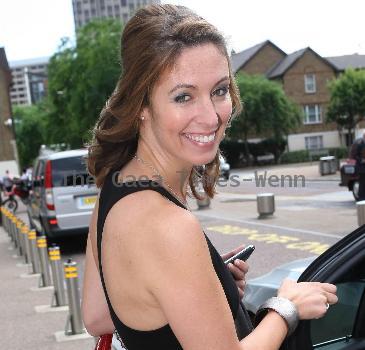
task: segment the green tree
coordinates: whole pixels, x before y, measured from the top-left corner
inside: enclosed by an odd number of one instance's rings
[[[237,118],[233,120],[230,132],[230,136],[238,138],[242,137],[246,145],[246,157],[249,153],[248,144],[247,140],[250,134],[254,133],[259,136],[263,136],[272,140],[277,145],[272,151],[277,162],[283,150],[283,141],[289,133],[297,127],[302,119],[302,114],[298,107],[286,96],[280,84],[269,80],[262,76],[257,75],[247,75],[240,73],[235,77],[240,91],[241,99],[243,103],[243,111]]]
[[[68,143],[72,148],[82,146],[88,136],[89,131],[94,124],[107,99],[113,91],[121,71],[119,59],[120,46],[119,41],[122,27],[119,21],[111,19],[91,21],[77,32],[77,45],[73,45],[70,39],[63,39],[57,53],[51,57],[48,72],[49,77],[48,96],[49,117],[46,124],[48,138],[50,143]]]
[[[352,69],[348,69],[338,78],[333,80],[329,83],[330,97],[330,101],[327,112],[327,121],[337,123],[339,129],[345,128],[348,131],[350,146],[353,142],[353,132],[356,126],[365,116],[365,71],[356,71]]]
[[[22,168],[31,165],[33,161],[37,156],[41,145],[46,142],[45,133],[45,121],[47,116],[47,112],[44,104],[38,104],[38,105],[19,107],[14,107],[13,112],[15,124],[15,130],[20,163]]]

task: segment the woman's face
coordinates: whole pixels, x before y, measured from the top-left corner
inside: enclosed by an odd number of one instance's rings
[[[151,106],[141,114],[145,116],[143,136],[153,150],[163,154],[169,162],[174,159],[186,165],[198,165],[210,163],[215,156],[232,111],[232,104],[229,92],[229,69],[226,57],[212,44],[205,44],[183,50],[172,69],[163,74],[153,90],[151,98]]]

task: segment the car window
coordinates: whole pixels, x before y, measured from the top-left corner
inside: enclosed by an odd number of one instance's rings
[[[322,349],[331,350],[338,349],[339,345],[351,337],[354,327],[360,303],[365,291],[365,279],[360,280],[336,284],[337,288],[337,293],[339,300],[337,304],[331,306],[323,319],[313,320],[310,323],[312,344],[314,344],[314,349],[318,348]]]
[[[39,160],[36,165],[35,168],[33,179],[33,180],[40,181],[42,180],[43,171],[44,167],[44,162],[43,160]],[[40,186],[41,184],[42,183],[38,183],[37,186]]]
[[[93,177],[88,175],[86,164],[85,160],[83,156],[76,156],[78,157],[73,157],[54,160],[52,162],[52,176],[53,186],[58,187],[64,186],[89,185],[94,183]]]

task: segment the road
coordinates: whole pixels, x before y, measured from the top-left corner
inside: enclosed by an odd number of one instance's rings
[[[232,172],[232,176],[242,179],[251,177],[254,181],[240,181],[239,186],[229,186],[229,182],[217,187],[219,193],[212,202],[209,209],[198,210],[195,200],[190,199],[189,204],[192,211],[199,219],[204,230],[219,252],[223,253],[242,244],[253,244],[257,247],[249,261],[251,269],[248,278],[253,278],[267,272],[276,266],[292,260],[320,254],[330,246],[357,227],[356,206],[351,193],[345,188],[339,187],[337,178],[331,177],[321,177],[310,176],[313,172],[313,168],[300,168],[300,172],[306,176],[305,186],[290,187],[290,180],[287,176],[283,186],[275,187],[267,185],[263,187],[257,187],[254,172],[249,170]],[[76,239],[59,241],[61,252],[64,259],[71,258],[79,263],[80,273],[82,278],[85,246],[85,240],[82,236]],[[268,192],[275,193],[275,202],[276,210],[273,216],[265,219],[258,219],[256,204],[256,193]],[[259,174],[266,172],[268,177],[275,175],[295,176],[298,168],[292,167],[276,169],[260,170]]]

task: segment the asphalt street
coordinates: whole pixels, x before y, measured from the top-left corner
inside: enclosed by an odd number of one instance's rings
[[[202,227],[221,254],[242,244],[253,244],[257,247],[249,260],[250,268],[248,280],[268,272],[275,267],[290,261],[311,256],[318,256],[330,246],[352,231],[357,228],[356,204],[351,193],[345,188],[339,186],[339,174],[319,177],[318,164],[260,168],[259,174],[267,172],[266,176],[273,176],[272,184],[277,185],[276,176],[280,179],[282,175],[287,176],[283,183],[279,182],[280,186],[271,186],[267,182],[265,186],[257,187],[255,170],[236,171],[231,173],[241,179],[252,177],[253,181],[240,181],[238,186],[230,186],[229,182],[217,188],[218,193],[207,209],[198,209],[195,200],[190,199],[189,204],[192,211],[200,220]],[[19,262],[10,249],[10,244],[4,232],[0,231],[2,258],[2,266],[8,266],[13,275],[1,271],[3,282],[1,289],[7,303],[0,308],[0,312],[12,318],[7,306],[12,305],[13,313],[18,316],[9,321],[10,327],[0,326],[7,349],[25,349],[20,344],[25,344],[28,350],[43,349],[92,349],[93,339],[56,343],[53,334],[62,329],[67,317],[67,313],[54,313],[50,315],[41,315],[33,311],[35,305],[50,302],[51,291],[31,292],[29,287],[38,285],[36,279],[20,279],[19,275],[26,272],[26,267],[15,267]],[[63,260],[70,258],[78,262],[81,287],[82,282],[85,245],[85,238],[76,237],[59,242]],[[275,193],[275,214],[264,219],[258,218],[256,199],[256,193]],[[301,175],[305,176],[305,186],[294,187],[289,176]],[[19,328],[23,330],[23,338],[17,339],[17,347],[10,336],[16,336]],[[17,216],[27,222],[25,208],[21,205]],[[32,307],[23,306],[21,298],[27,300]],[[12,302],[14,297],[19,299],[18,303]],[[8,290],[13,287],[17,290]]]

